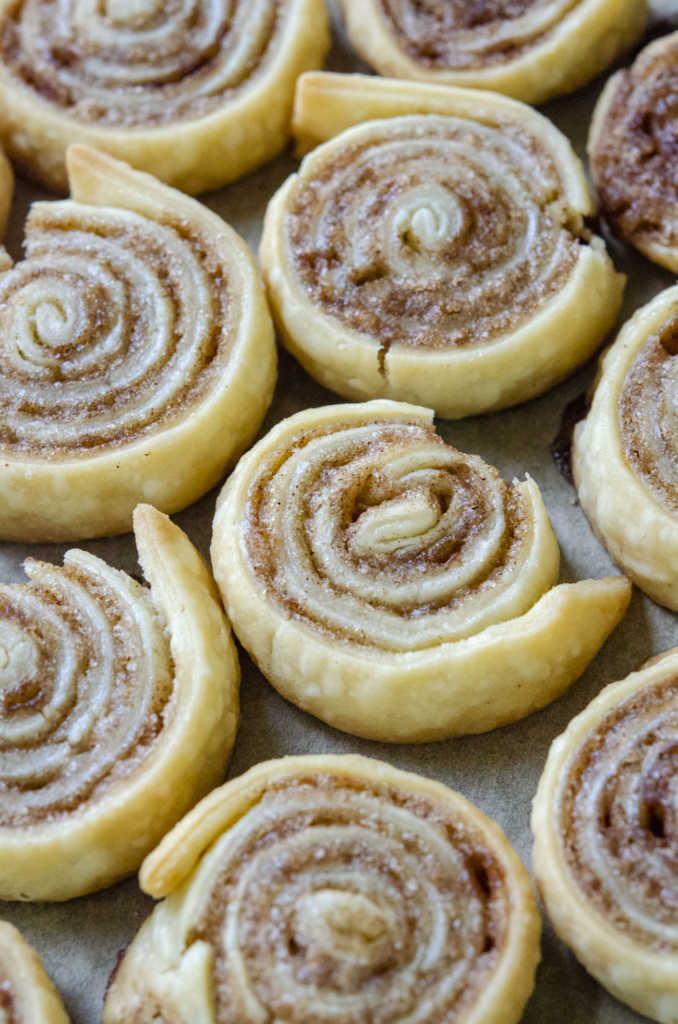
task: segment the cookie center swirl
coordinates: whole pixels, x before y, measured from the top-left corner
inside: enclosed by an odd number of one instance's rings
[[[580,245],[567,226],[560,180],[552,161],[535,140],[514,125],[487,126],[452,117],[420,116],[390,119],[352,130],[344,145],[330,144],[324,159],[317,157],[301,169],[284,224],[299,284],[319,307],[348,326],[377,339],[385,351],[392,343],[430,349],[489,344],[517,326],[559,290],[573,272]]]
[[[503,621],[531,607],[544,588],[531,553],[538,542],[523,494],[508,487],[493,468],[446,445],[429,426],[385,421],[354,425],[338,422],[293,436],[287,446],[269,454],[250,484],[244,531],[251,568],[269,594],[293,614],[346,641],[393,651],[422,649],[471,634],[493,622]]]
[[[619,401],[619,420],[623,447],[626,459],[664,505],[674,514],[678,511],[678,306],[669,316],[661,329],[647,340],[638,354],[626,379]]]
[[[643,689],[607,715],[570,762],[560,811],[565,831],[565,852],[570,868],[589,899],[618,927],[647,947],[660,951],[678,952],[678,710],[678,682],[673,679]]]
[[[286,19],[286,0],[169,0],[165,4],[156,0],[24,0],[9,6],[0,25],[0,59],[27,88],[82,120],[117,126],[136,126],[203,116],[244,90],[262,74],[278,48]]]
[[[74,455],[110,448],[163,429],[204,398],[229,355],[235,300],[227,283],[228,272],[203,241],[169,224],[156,223],[129,211],[98,208],[68,202],[35,204],[27,228],[27,258],[0,278],[0,399],[5,412],[0,430],[0,442],[5,451],[40,457]]]
[[[130,774],[148,752],[171,714],[172,678],[168,644],[147,591],[130,578],[83,552],[70,552],[63,569],[36,562],[26,563],[30,584],[0,587],[0,826],[24,826],[78,809],[117,780]]]
[[[517,58],[526,50],[542,43],[579,4],[581,0],[470,0],[379,0],[383,15],[404,51],[415,61],[432,68],[463,70],[506,63]]]
[[[292,1024],[353,1024],[357,1019],[383,1024],[406,1019],[416,1024],[451,1018],[471,1000],[501,955],[508,905],[502,870],[473,828],[460,821],[452,822],[431,803],[383,787],[354,784],[337,777],[318,776],[277,782],[211,850],[200,869],[204,913],[192,933],[214,946],[219,1021],[287,1020]]]

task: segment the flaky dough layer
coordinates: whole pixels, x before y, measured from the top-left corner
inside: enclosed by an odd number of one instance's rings
[[[624,577],[557,585],[560,552],[538,489],[531,479],[508,486],[493,468],[446,445],[433,431],[431,410],[384,401],[307,410],[280,423],[243,458],[221,494],[215,518],[212,551],[213,569],[236,633],[266,677],[286,698],[340,729],[372,739],[413,742],[487,730],[519,718],[556,698],[583,670],[626,609],[630,588]]]
[[[284,343],[308,371],[325,386],[352,400],[384,397],[432,405],[440,415],[453,418],[502,408],[541,394],[588,358],[614,323],[625,280],[616,272],[602,242],[583,223],[594,208],[581,166],[564,136],[534,110],[496,94],[347,75],[312,73],[299,79],[294,130],[303,148],[328,140],[312,152],[269,202],[259,254],[268,292]]]
[[[265,762],[208,796],[145,861],[140,877],[143,889],[163,900],[137,936],[112,981],[104,1009],[104,1024],[149,1020],[154,1014],[184,1024],[242,1024],[285,1016],[292,1024],[350,1024],[378,1013],[380,1020],[463,1020],[465,1024],[515,1024],[534,984],[540,925],[528,875],[499,828],[462,797],[438,783],[393,768],[381,762],[357,756],[309,756]]]
[[[605,688],[552,745],[533,806],[532,825],[535,841],[533,860],[535,874],[548,913],[556,929],[590,973],[615,996],[639,1012],[663,1024],[673,1024],[678,1017],[678,916],[672,895],[676,890],[675,739],[678,716],[678,649],[673,648],[624,679]]]
[[[212,580],[200,556],[179,528],[150,506],[139,506],[135,513],[135,533],[139,556],[150,590],[86,552],[69,551],[63,569],[36,562],[26,563],[31,584],[3,586],[0,632],[3,665],[0,676],[5,701],[0,723],[0,899],[64,900],[101,888],[136,870],[145,855],[188,809],[221,780],[234,739],[238,712],[239,667],[235,647]]]

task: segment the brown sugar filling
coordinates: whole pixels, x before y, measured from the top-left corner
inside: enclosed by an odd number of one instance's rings
[[[512,570],[527,527],[525,511],[516,495],[491,467],[484,466],[483,475],[465,465],[456,465],[448,483],[458,499],[460,528],[455,535],[444,535],[413,550],[393,551],[382,557],[370,552],[360,557],[352,554],[350,538],[361,515],[374,505],[405,492],[379,480],[378,471],[365,477],[364,460],[369,455],[404,443],[416,451],[418,443],[450,450],[434,430],[381,421],[378,436],[348,443],[338,443],[333,462],[324,463],[304,494],[302,520],[293,527],[303,534],[303,546],[313,559],[311,534],[317,489],[322,488],[334,473],[341,476],[342,487],[333,512],[341,522],[341,536],[337,539],[343,559],[360,575],[395,582],[424,577],[428,570],[446,570],[472,557],[473,547],[488,514],[489,496],[485,489],[497,488],[501,496],[505,526],[501,541],[492,554],[483,560],[472,579],[452,592],[448,590],[436,602],[396,605],[361,596],[371,607],[393,613],[405,621],[415,621],[426,615],[449,612],[464,604],[470,595],[490,591]],[[270,596],[294,617],[310,622],[322,633],[367,647],[376,643],[369,630],[358,621],[343,630],[323,618],[312,607],[290,595],[286,585],[286,569],[276,537],[269,529],[266,509],[270,506],[278,472],[284,468],[287,458],[327,432],[327,427],[301,432],[284,452],[275,453],[258,475],[249,495],[244,536],[252,569]],[[331,599],[335,586],[315,559],[311,568]],[[329,430],[341,434],[342,423],[334,423]],[[442,481],[439,500],[446,501],[446,489]],[[276,503],[276,515],[285,516],[287,511]],[[351,465],[360,467],[351,481]]]
[[[435,351],[491,344],[523,324],[564,287],[577,264],[584,236],[572,232],[556,168],[544,150],[523,129],[508,124],[488,130],[458,118],[425,117],[392,119],[382,128],[372,130],[367,141],[347,143],[342,154],[298,177],[285,223],[288,247],[299,284],[314,304],[344,325],[373,339],[385,356],[392,345]],[[420,216],[442,229],[442,237],[428,244],[425,219],[423,234],[417,230],[417,210],[408,224],[408,197],[422,195]],[[430,204],[425,197],[432,185],[438,191]],[[523,152],[526,166],[520,168],[515,154]],[[520,188],[504,184],[503,178],[520,181]],[[403,210],[402,227],[398,227],[399,210]]]
[[[678,514],[678,471],[676,465],[675,419],[672,411],[675,398],[678,370],[678,306],[659,331],[647,339],[632,365],[619,399],[619,418],[623,450],[628,462],[672,514]]]
[[[31,232],[43,232],[47,241],[32,244],[29,258],[4,275],[0,297],[0,321],[7,336],[12,319],[21,310],[24,292],[47,282],[47,306],[52,301],[56,277],[63,290],[76,292],[84,314],[77,317],[77,329],[59,345],[43,345],[56,364],[45,365],[28,359],[20,366],[6,341],[0,348],[0,399],[4,412],[0,430],[0,449],[8,454],[50,459],[76,456],[113,449],[161,431],[182,420],[216,386],[229,359],[234,323],[233,297],[228,282],[228,271],[206,242],[186,226],[166,225],[182,239],[208,285],[207,307],[192,311],[180,289],[181,273],[153,237],[152,222],[144,222],[144,228],[132,228],[99,211],[94,217],[76,217],[71,224],[60,214],[53,219],[48,206],[32,217]],[[153,300],[121,266],[126,251],[152,271],[155,278],[152,286],[171,310],[166,347],[147,360],[148,344],[167,328],[156,321]],[[122,297],[109,295],[99,278],[112,278]],[[81,268],[83,257],[98,265],[91,276]],[[172,371],[180,358],[184,369],[180,380]],[[118,333],[114,351],[108,351],[108,339]],[[115,261],[110,263],[106,245],[115,248]],[[200,321],[205,326],[192,337],[193,325]],[[59,425],[63,423],[69,432],[60,438]]]
[[[365,1024],[384,1024],[400,1018],[408,996],[398,992],[399,972],[410,970],[418,955],[413,943],[422,911],[409,878],[408,862],[420,865],[420,878],[436,890],[436,902],[449,917],[448,944],[432,967],[418,966],[408,988],[420,1001],[464,958],[467,968],[450,1001],[441,997],[431,1009],[430,1024],[452,1020],[471,1004],[501,958],[506,939],[510,904],[504,870],[473,825],[432,802],[389,787],[332,775],[309,775],[270,782],[255,803],[254,824],[232,849],[204,903],[204,913],[190,934],[190,941],[205,940],[216,950],[215,978],[219,1020],[238,1019],[229,974],[228,950],[223,943],[225,915],[234,900],[239,903],[238,944],[250,985],[270,1013],[282,1012],[267,967],[272,950],[280,949],[298,986],[319,986],[319,999],[366,994],[377,984],[384,996],[377,1008],[360,1013]],[[360,892],[376,907],[385,892],[399,917],[392,934],[373,939],[369,963],[351,963],[340,952],[317,946],[294,929],[295,912],[286,915],[276,894],[294,890],[296,906],[323,884],[316,879],[319,868],[335,893],[353,893],[350,878],[362,879]],[[461,874],[452,874],[416,827],[416,818],[433,827],[437,835],[455,850],[462,864]],[[294,1007],[285,1004],[285,1019],[291,1022],[325,1021],[321,1006],[314,1012],[302,1001]],[[388,816],[390,807],[411,813],[413,827],[403,834]],[[360,796],[376,797],[385,811],[375,811],[373,803],[360,806]],[[456,907],[470,904],[474,907],[462,925]],[[257,863],[256,879],[241,887],[253,860]],[[377,893],[370,890],[369,875],[379,878]],[[273,850],[262,866],[261,854]],[[389,860],[382,855],[387,843]],[[465,930],[460,940],[456,928]]]
[[[0,1015],[6,1024],[19,1024],[15,1012],[16,1009],[12,984],[0,966]]]
[[[113,647],[111,674],[104,683],[108,691],[105,706],[96,713],[85,732],[79,729],[77,739],[71,736],[72,724],[83,710],[85,677],[101,671],[87,616],[74,602],[68,591],[52,581],[49,587],[31,583],[5,587],[0,590],[0,619],[17,625],[24,635],[30,636],[39,653],[35,674],[2,691],[0,719],[5,725],[20,725],[39,716],[48,724],[47,734],[34,737],[24,735],[17,744],[0,738],[0,826],[19,828],[54,820],[76,811],[97,799],[116,782],[129,777],[144,760],[170,722],[173,711],[174,676],[168,642],[166,655],[170,670],[166,677],[143,679],[140,674],[144,653],[138,646],[144,639],[132,634],[131,612],[110,589],[76,567],[67,565],[59,570],[59,578],[70,579],[83,586],[106,620]],[[35,621],[14,597],[14,590],[33,592],[43,608],[54,612],[75,656],[75,686],[70,700],[54,708],[50,705],[65,669],[59,658],[59,638],[54,636],[47,621]],[[68,772],[62,772],[63,755],[59,754],[54,769],[44,766],[40,757],[67,744]],[[20,758],[22,771],[16,776],[3,774],[3,755]],[[134,708],[140,703],[143,687],[153,688],[145,717],[135,717]],[[150,602],[146,589],[139,587],[139,601]],[[36,749],[37,765],[31,770],[31,750]],[[97,698],[96,684],[92,684],[93,715]],[[110,757],[110,742],[115,743],[115,758]]]
[[[20,0],[7,7],[0,29],[0,61],[15,80],[44,100],[81,121],[115,128],[152,126],[175,121],[203,117],[233,99],[263,73],[276,54],[285,23],[287,0],[269,0],[256,33],[251,33],[245,60],[233,57],[237,48],[233,33],[240,11],[250,0],[233,0],[217,12],[215,3],[187,4],[184,16],[177,17],[178,4],[157,4],[155,12],[142,14],[118,27],[108,15],[98,12],[106,27],[101,32],[98,17],[87,27],[74,18],[64,27],[58,0]]]
[[[380,0],[380,8],[401,48],[410,58],[429,68],[443,70],[472,70],[504,64],[516,59],[531,49],[545,42],[582,0],[560,0],[545,22],[540,17],[546,4],[541,0],[403,0]],[[516,34],[512,37],[505,32],[506,25],[516,21]],[[534,26],[524,22],[531,14],[534,19]]]
[[[678,177],[675,172],[678,156],[678,32],[641,54],[631,69],[619,73],[616,89],[591,153],[592,165],[603,213],[616,234],[642,245],[656,243],[666,246],[678,246]]]
[[[569,867],[580,888],[606,918],[633,939],[658,952],[678,952],[678,942],[661,929],[678,926],[678,827],[672,795],[672,782],[678,770],[678,680],[670,679],[644,688],[605,715],[600,724],[594,728],[570,762],[561,789],[558,814],[565,856]],[[604,860],[604,868],[591,863],[586,846],[587,837],[592,837]],[[588,802],[591,787],[601,787],[595,806],[596,820],[592,820]],[[610,887],[610,879],[623,888],[629,902],[622,901]],[[639,921],[642,914],[657,922],[657,931],[650,931]],[[604,772],[604,784],[600,786],[600,771]]]

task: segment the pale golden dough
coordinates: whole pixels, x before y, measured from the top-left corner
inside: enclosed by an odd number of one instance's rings
[[[293,128],[302,149],[330,139],[310,154],[270,201],[266,214],[260,256],[268,293],[284,343],[312,376],[342,396],[355,400],[383,397],[432,405],[441,416],[454,418],[504,408],[545,392],[591,356],[615,322],[625,281],[615,270],[602,241],[588,230],[583,219],[595,210],[582,168],[565,137],[547,120],[524,105],[496,94],[349,75],[311,72],[299,79]]]
[[[573,472],[582,509],[614,560],[636,584],[658,602],[678,611],[678,481],[675,474],[675,402],[678,388],[676,358],[662,348],[662,335],[669,345],[678,327],[678,286],[662,292],[636,312],[603,356],[588,417],[575,427],[573,445]],[[622,396],[627,395],[629,424],[637,431],[637,438],[626,437],[622,421]],[[640,364],[646,357],[657,361],[657,370],[647,375]],[[642,464],[632,454],[638,451]]]
[[[341,0],[350,40],[361,57],[383,75],[441,84],[493,90],[532,104],[542,103],[554,96],[573,91],[593,79],[641,36],[648,18],[647,0],[552,0],[547,4],[525,4],[525,10],[513,17],[478,19],[479,3],[472,6],[477,19],[464,24],[462,3],[456,19],[448,0],[420,5],[414,0],[402,0],[390,4],[396,12],[396,20],[389,19],[384,0]],[[430,22],[427,9],[437,10],[443,23]],[[397,18],[403,19],[399,33]],[[439,56],[431,59],[432,52],[439,51]],[[428,33],[427,42],[419,33]]]
[[[63,569],[40,563],[26,563],[31,584],[2,587],[4,616],[0,623],[0,644],[5,654],[0,683],[9,711],[0,720],[1,777],[0,798],[0,899],[64,900],[101,888],[136,870],[145,855],[193,804],[221,780],[234,739],[238,714],[239,666],[235,647],[212,580],[203,561],[181,530],[149,505],[135,510],[135,533],[140,562],[151,590],[91,555],[76,551],[67,552]]]
[[[299,73],[322,65],[330,43],[324,0],[237,0],[227,7],[218,0],[173,5],[169,15],[163,13],[168,6],[149,0],[140,3],[90,4],[2,0],[0,7],[0,133],[10,155],[29,176],[60,192],[68,188],[65,154],[69,144],[78,142],[96,147],[190,194],[216,188],[241,176],[277,155],[289,136],[294,86]]]
[[[33,948],[26,943],[16,928],[7,922],[0,921],[0,1017],[5,1020],[4,1010],[8,1012],[10,1024],[69,1024],[69,1020],[56,990],[45,971],[40,958]]]
[[[214,485],[255,435],[272,396],[276,374],[276,356],[272,324],[256,266],[248,247],[226,223],[199,203],[101,153],[81,146],[68,150],[72,201],[33,204],[27,226],[27,258],[0,276],[0,382],[4,415],[0,435],[0,537],[16,541],[73,540],[130,530],[133,507],[146,500],[169,514],[187,506]]]
[[[488,730],[518,719],[555,699],[579,676],[626,610],[631,588],[623,577],[558,585],[559,549],[536,484],[529,478],[510,487],[483,460],[457,452],[434,433],[431,410],[384,401],[308,410],[281,422],[244,456],[220,495],[214,524],[212,563],[234,630],[267,679],[290,701],[339,729],[381,741],[417,742]]]
[[[164,897],[133,942],[114,977],[104,1007],[103,1024],[130,1024],[149,1020],[155,1014],[175,1024],[251,1024],[283,1018],[291,1024],[354,1024],[378,1009],[383,1020],[458,1021],[468,1024],[516,1024],[532,989],[539,952],[540,924],[529,877],[500,828],[460,795],[437,783],[362,756],[289,757],[263,763],[211,794],[169,834],[144,863],[140,876],[142,888],[157,898]]]
[[[630,68],[620,70],[609,79],[596,104],[589,131],[588,150],[592,177],[598,194],[602,213],[615,233],[650,259],[678,274],[678,179],[676,175],[676,141],[678,137],[678,113],[675,107],[675,95],[678,88],[678,31],[658,38],[642,50]]]
[[[678,649],[674,648],[601,692],[552,745],[533,805],[534,872],[548,913],[557,932],[591,974],[615,996],[640,1013],[664,1024],[674,1024],[678,1018],[678,918],[675,907],[677,847],[675,808],[675,740],[678,723]]]

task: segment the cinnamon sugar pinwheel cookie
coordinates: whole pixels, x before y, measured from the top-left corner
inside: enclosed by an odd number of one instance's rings
[[[7,922],[0,921],[0,1021],[4,1024],[69,1024],[69,1020],[57,992],[45,971],[39,956],[23,939],[19,932]]]
[[[236,652],[213,582],[200,556],[178,528],[149,505],[135,510],[135,533],[140,559],[150,590],[92,555],[76,550],[66,553],[63,568],[28,559],[25,567],[30,583],[0,586],[0,899],[64,900],[105,886],[137,869],[144,856],[192,805],[221,780],[234,737],[237,718],[239,671]]]
[[[594,209],[582,168],[565,137],[543,117],[523,105],[495,94],[345,75],[315,73],[303,77],[298,88],[294,129],[304,145],[341,133],[311,153],[269,202],[260,252],[264,275],[285,344],[313,377],[339,394],[354,399],[385,397],[431,405],[444,417],[458,417],[506,407],[544,392],[592,355],[615,320],[625,280],[615,271],[601,240],[587,230],[583,217]]]
[[[552,745],[533,807],[534,869],[547,910],[556,929],[590,973],[615,996],[641,1013],[664,1024],[673,1024],[678,1018],[678,833],[676,800],[678,713],[678,647],[648,662],[641,670],[606,688]]]
[[[147,500],[169,513],[185,507],[211,488],[256,433],[271,398],[277,369],[272,323],[253,257],[244,242],[217,216],[198,203],[99,152],[75,146],[68,152],[72,201],[33,203],[26,228],[26,259],[0,275],[0,537],[12,540],[72,540],[130,530],[133,507]]]
[[[508,486],[492,467],[447,445],[434,431],[431,410],[384,401],[309,410],[281,422],[242,459],[218,499],[212,547],[213,568],[236,634],[270,682],[289,700],[334,726],[357,735],[385,741],[423,741],[490,729],[514,720],[552,701],[580,674],[626,610],[630,587],[625,577],[558,585],[559,549],[537,486],[531,479]]]
[[[516,1024],[532,989],[539,952],[540,924],[528,875],[499,827],[462,797],[439,783],[357,756],[292,757],[263,763],[210,795],[172,831],[142,865],[141,886],[153,896],[164,897],[129,948],[109,988],[103,1014],[104,1024],[165,1020],[181,1024],[257,1024],[273,1020],[299,1024],[354,1024],[358,1021],[479,1024]]]
[[[321,66],[330,43],[324,0],[171,0],[109,0],[105,4],[72,0],[0,0],[0,133],[10,155],[29,176],[58,191],[67,190],[65,155],[68,143],[85,143],[110,153],[188,193],[222,186],[276,155],[288,137],[296,77],[305,70]]]
[[[604,216],[616,234],[633,245],[651,260],[678,274],[678,176],[676,172],[676,157],[678,153],[678,110],[675,103],[678,90],[678,31],[657,40],[643,50],[630,69],[617,72],[607,83],[594,112],[588,144],[591,168]]]
[[[676,398],[678,393],[678,286],[665,290],[633,316],[603,358],[592,404],[586,419],[575,427],[573,446],[573,472],[581,505],[596,533],[625,573],[655,600],[678,612],[678,495]]]
[[[341,0],[350,39],[358,53],[382,74],[409,79],[494,90],[535,105],[582,86],[610,64],[641,35],[648,17],[647,0],[511,0],[472,0]]]

